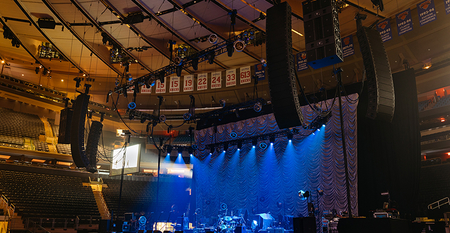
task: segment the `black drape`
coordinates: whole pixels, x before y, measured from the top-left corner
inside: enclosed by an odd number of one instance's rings
[[[414,217],[417,207],[419,186],[420,166],[420,138],[417,93],[415,77],[413,69],[409,69],[392,75],[393,77],[395,92],[395,114],[392,122],[388,122],[379,120],[373,120],[366,117],[368,99],[367,86],[361,96],[358,108],[358,165],[359,211],[360,215],[368,215],[370,210],[381,209],[383,202],[387,201],[387,196],[381,196],[382,192],[390,191],[391,199],[396,203],[402,217],[407,218]]]

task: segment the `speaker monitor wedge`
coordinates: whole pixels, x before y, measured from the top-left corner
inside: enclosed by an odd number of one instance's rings
[[[267,10],[266,27],[266,48],[269,86],[273,111],[279,128],[282,129],[302,125],[304,121],[298,96],[296,81],[295,67],[292,52],[291,12],[291,8],[287,2],[283,2],[272,7]]]
[[[364,65],[366,72],[369,99],[368,108],[366,116],[372,119],[379,119],[391,122],[394,115],[395,107],[395,97],[393,81],[390,66],[380,34],[377,30],[365,27],[363,27],[357,30],[357,37],[359,42]]]

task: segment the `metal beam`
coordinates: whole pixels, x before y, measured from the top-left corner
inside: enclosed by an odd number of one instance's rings
[[[159,18],[151,9],[147,9],[149,8],[143,4],[141,0],[132,0],[137,6],[152,18],[155,20],[167,30],[170,32],[182,41],[190,46],[197,51],[201,50],[200,49],[181,35],[168,25],[166,23],[159,19]],[[220,62],[215,60],[214,62],[219,66],[224,69],[225,69],[229,68]]]

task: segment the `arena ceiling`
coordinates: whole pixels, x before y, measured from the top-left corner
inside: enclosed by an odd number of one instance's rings
[[[170,64],[175,55],[169,49],[173,43],[173,51],[186,45],[193,52],[204,50],[212,46],[207,40],[211,34],[217,34],[219,43],[233,35],[250,29],[266,33],[265,16],[268,9],[275,3],[271,0],[68,0],[2,0],[0,11],[1,21],[4,31],[9,29],[20,42],[20,46],[13,46],[12,39],[0,38],[0,56],[5,62],[2,66],[2,73],[11,76],[60,91],[67,92],[72,99],[76,95],[74,77],[85,77],[84,81],[92,85],[91,92],[93,102],[105,103],[108,90],[114,90],[116,82],[123,82],[124,66],[110,61],[111,51],[119,47],[132,62],[128,73],[134,78],[141,77]],[[419,26],[416,6],[421,0],[384,0],[384,10],[380,11],[368,0],[345,0],[339,2],[342,7],[339,17],[341,36],[355,35],[356,29],[355,15],[359,13],[367,15],[367,19],[363,21],[363,26],[368,26],[379,20],[390,18],[393,30],[393,39],[385,43],[392,72],[403,70],[406,63],[417,70],[418,93],[423,93],[450,84],[446,76],[450,71],[447,67],[448,62],[450,23],[446,14],[443,0],[435,0],[437,20],[423,26]],[[190,93],[196,98],[196,107],[205,111],[218,107],[221,99],[226,100],[227,105],[241,103],[259,97],[270,100],[268,83],[267,79],[258,83],[257,90],[252,84],[242,85],[211,90],[160,94],[164,97],[162,108],[169,114],[177,114],[190,106]],[[182,70],[182,75],[219,71],[254,65],[266,58],[265,43],[259,46],[248,45],[243,52],[235,52],[231,58],[225,54],[215,57],[214,63],[201,62],[197,72],[190,67]],[[299,72],[300,81],[307,93],[312,93],[323,87],[330,89],[335,88],[336,82],[332,76],[331,67],[316,70],[310,69]],[[292,24],[293,50],[295,54],[305,50],[304,32],[302,17],[302,0],[287,0],[293,9]],[[358,43],[355,36],[355,55],[346,58],[344,63],[340,64],[344,70],[344,82],[347,84],[362,81],[363,65]],[[395,14],[411,8],[414,25],[414,30],[399,37],[395,28]],[[138,94],[136,103],[139,110],[152,112],[157,102],[156,95]],[[51,45],[61,59],[39,58],[39,47]],[[126,25],[127,16],[140,11],[144,17],[142,22]],[[54,29],[42,28],[38,26],[38,19],[54,19],[56,25]],[[122,95],[119,99],[119,108],[123,110],[132,99],[132,94],[126,100]],[[236,8],[236,23],[232,29],[230,13]],[[429,61],[434,65],[428,70],[422,70],[423,64]],[[105,39],[112,41],[105,44]]]

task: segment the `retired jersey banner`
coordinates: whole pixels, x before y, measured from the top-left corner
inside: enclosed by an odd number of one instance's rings
[[[206,73],[202,73],[197,76],[197,89],[198,91],[203,90],[207,90],[207,84],[208,74]]]
[[[351,34],[350,36],[349,36],[342,38],[342,44],[343,56],[344,58],[349,56],[354,55],[355,52],[354,47],[353,38]]]
[[[437,19],[436,14],[434,2],[433,0],[426,0],[418,4],[417,5],[417,10],[419,17],[420,26],[422,26],[435,20]]]
[[[390,18],[388,18],[382,21],[377,24],[377,29],[379,32],[383,42],[384,42],[388,41],[392,39],[392,32],[390,22]]]
[[[231,69],[226,71],[226,87],[235,86],[236,86],[236,69]]]
[[[246,84],[251,83],[251,73],[250,66],[246,66],[248,67],[241,67],[240,70],[240,84],[243,85],[241,84]]]
[[[211,89],[217,89],[222,87],[221,83],[222,83],[221,77],[221,73],[223,72],[219,71],[217,72],[212,72],[211,75]]]
[[[185,78],[184,79],[183,92],[189,92],[194,90],[194,75],[187,75],[183,77]]]
[[[166,77],[164,77],[164,83],[160,83],[162,82],[158,79],[157,81],[156,79],[156,88],[155,93],[166,93]]]
[[[151,86],[148,88],[146,88],[146,85],[142,85],[141,87],[141,91],[139,91],[143,94],[151,94],[151,92],[152,86]]]
[[[176,76],[171,76],[170,79],[169,92],[171,93],[180,92],[180,78]]]
[[[409,32],[409,31],[413,30],[413,26],[412,21],[410,8],[396,15],[396,19],[398,34],[400,36],[405,33]]]
[[[301,52],[297,54],[297,70],[298,72],[301,71],[308,69],[306,56],[306,52]]]
[[[265,78],[265,67],[261,62],[260,64],[256,64],[255,67],[255,75],[257,76],[258,80],[264,80]]]
[[[449,14],[450,12],[450,0],[444,0],[445,10],[446,10],[446,14]]]

